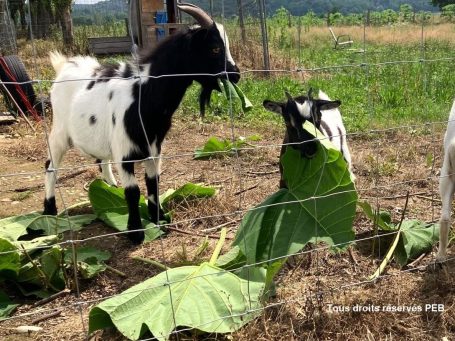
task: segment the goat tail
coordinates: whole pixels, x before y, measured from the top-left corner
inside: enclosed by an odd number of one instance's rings
[[[61,71],[64,65],[67,61],[68,60],[66,56],[65,56],[59,52],[55,51],[53,51],[49,53],[50,60],[53,67],[57,74]]]

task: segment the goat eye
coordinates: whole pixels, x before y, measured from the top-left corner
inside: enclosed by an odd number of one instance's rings
[[[217,48],[213,48],[212,51],[214,54],[219,54],[221,52],[221,48],[219,47],[215,47]]]

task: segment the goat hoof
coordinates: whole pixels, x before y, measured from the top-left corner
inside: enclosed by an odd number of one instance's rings
[[[46,199],[44,201],[44,208],[43,215],[57,215],[57,210],[56,206],[55,197],[50,197],[52,198]]]
[[[135,245],[140,245],[144,240],[145,236],[144,231],[133,231],[129,229],[130,231],[127,235],[131,242]]]
[[[150,221],[154,223],[155,225],[159,225],[161,221],[164,221],[169,222],[167,217],[165,215],[164,211],[160,208],[158,213],[158,217],[156,217],[156,212],[150,212]]]

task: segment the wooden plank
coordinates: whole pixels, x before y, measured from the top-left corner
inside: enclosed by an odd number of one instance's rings
[[[15,123],[18,121],[13,115],[8,112],[1,112],[0,115],[0,125],[3,124],[10,124]]]
[[[89,42],[93,43],[110,42],[130,42],[132,41],[131,37],[127,36],[123,36],[125,37],[89,37],[88,40]]]
[[[130,37],[126,36],[127,37],[104,37],[90,38],[88,39],[90,52],[96,54],[94,55],[106,54],[131,53],[133,43]]]

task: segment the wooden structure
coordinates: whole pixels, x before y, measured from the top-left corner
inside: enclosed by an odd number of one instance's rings
[[[177,23],[178,19],[177,4],[177,0],[166,1],[166,3],[162,0],[129,0],[132,1],[138,1],[137,22],[137,37],[138,45],[145,48],[152,47],[162,38],[181,28],[182,24]],[[167,18],[166,22],[160,22],[158,14],[165,14]]]
[[[129,22],[126,23],[128,30],[132,36],[114,37],[89,38],[89,51],[95,54],[108,54],[131,53],[133,46],[133,42],[140,47],[147,48],[153,47],[159,40],[170,34],[175,30],[180,29],[183,25],[178,23],[177,0],[129,0]]]
[[[89,50],[92,53],[96,55],[111,54],[115,54],[130,53],[132,50],[132,44],[133,46],[132,40],[130,36],[126,36],[122,37],[106,37],[88,38]]]

